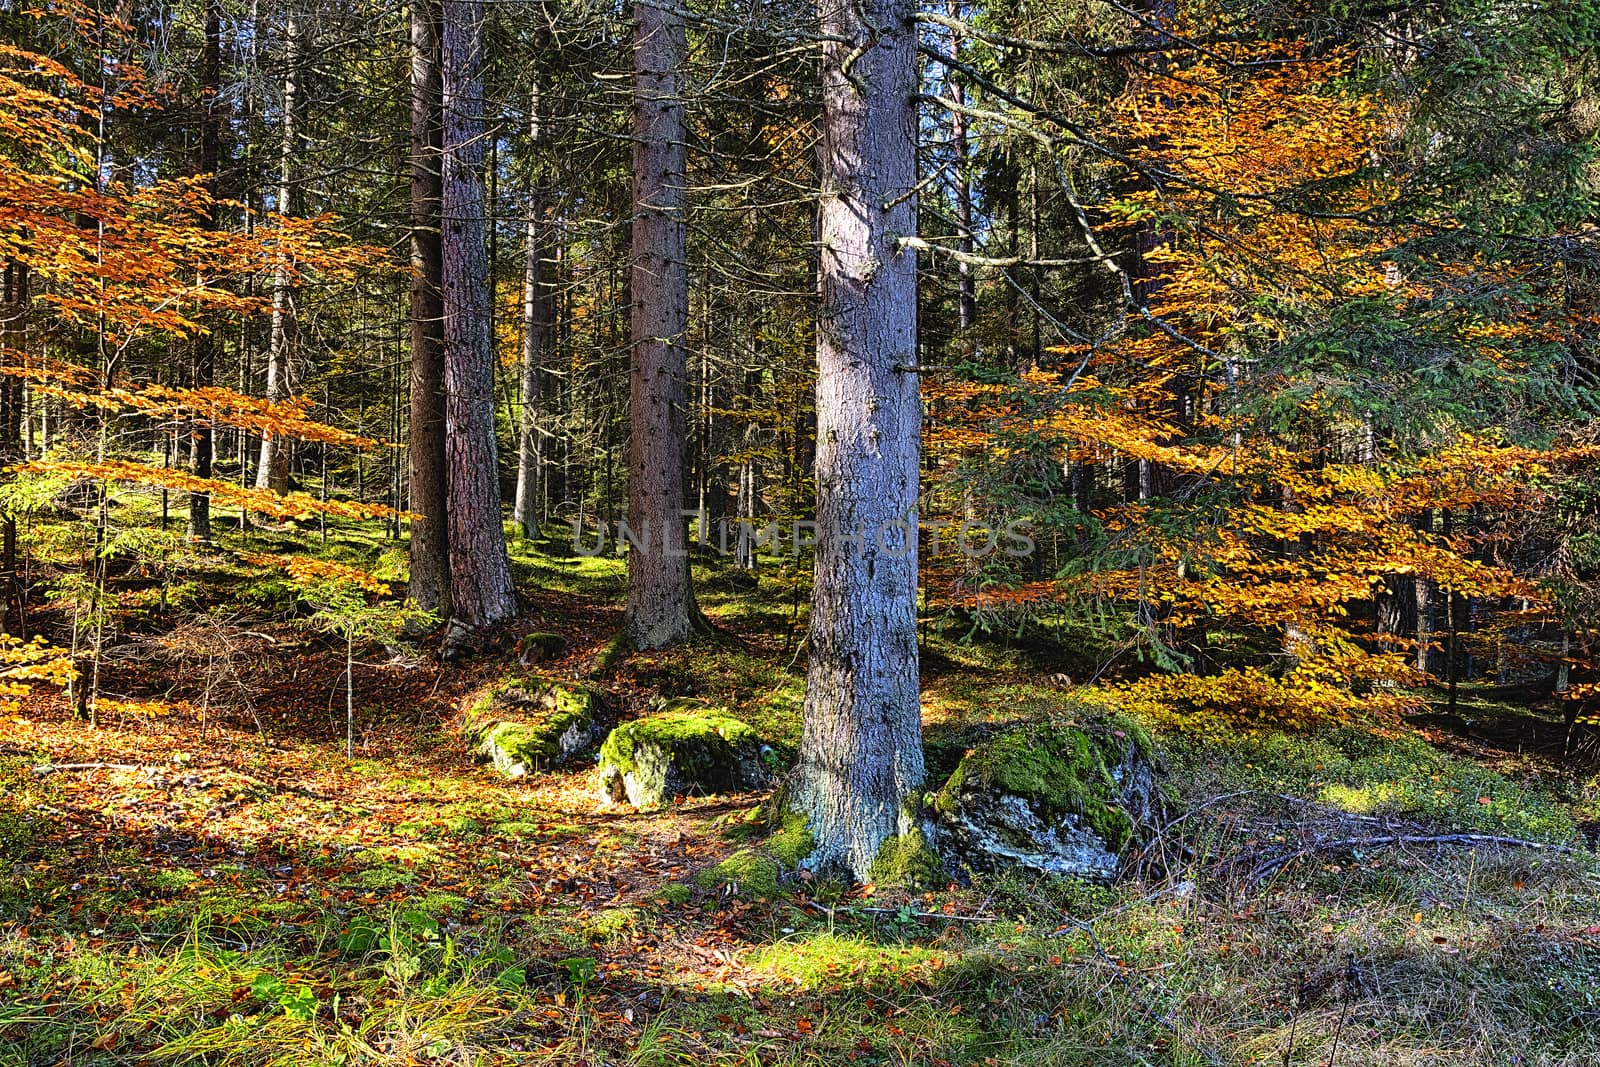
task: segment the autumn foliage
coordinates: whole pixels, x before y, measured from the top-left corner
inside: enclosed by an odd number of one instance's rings
[[[1353,55],[1278,42],[1230,47],[1132,80],[1116,107],[1129,158],[1104,185],[1109,195],[1086,209],[1099,241],[1140,251],[1109,260],[1107,285],[1120,299],[1101,336],[1059,345],[1025,374],[961,376],[936,388],[932,445],[944,473],[933,489],[999,511],[1019,502],[1018,482],[1053,464],[1078,492],[1054,573],[988,587],[975,567],[949,576],[954,602],[977,610],[1120,611],[1155,673],[1130,685],[1128,696],[1168,718],[1230,729],[1392,716],[1414,706],[1430,674],[1456,676],[1471,651],[1480,671],[1504,666],[1506,634],[1560,623],[1559,613],[1498,518],[1545,506],[1550,471],[1589,459],[1589,451],[1512,437],[1506,416],[1593,314],[1571,306],[1567,279],[1532,244],[1491,258],[1470,244],[1435,240],[1442,231],[1466,239],[1467,227],[1442,207],[1429,218],[1410,213],[1397,107],[1360,83]],[[1407,394],[1438,394],[1455,391],[1439,409],[1407,409]],[[1405,595],[1411,617],[1402,627],[1384,605]]]

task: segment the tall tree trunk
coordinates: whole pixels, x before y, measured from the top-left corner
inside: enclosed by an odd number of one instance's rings
[[[266,395],[269,400],[280,402],[289,399],[292,351],[296,328],[290,265],[286,254],[280,252],[274,270],[267,370]],[[295,154],[301,47],[299,25],[291,12],[287,17],[285,33],[285,71],[282,89],[282,108],[277,210],[281,220],[295,214],[293,168]],[[289,490],[289,444],[268,433],[262,433],[255,487],[283,494]]]
[[[542,172],[543,158],[536,159],[526,225],[518,438],[518,468],[513,517],[525,537],[535,536],[539,520],[538,489],[542,458],[540,427],[544,359],[554,325],[554,292],[547,275],[549,248],[546,178]],[[537,88],[530,96],[530,143],[535,153],[541,152],[540,97]]]
[[[220,167],[223,105],[220,93],[221,67],[221,25],[220,0],[206,0],[204,12],[204,39],[200,74],[201,114],[199,171],[206,176],[207,189],[214,199],[219,195],[218,171]],[[200,333],[194,340],[193,385],[197,388],[208,388],[214,384],[217,355],[217,330]],[[211,478],[214,442],[212,425],[206,420],[197,420],[192,429],[193,472],[199,478]],[[197,541],[211,540],[210,495],[206,493],[190,493],[188,536]],[[214,229],[219,228],[218,209],[214,203],[208,208],[205,226]]]
[[[442,130],[438,0],[412,0],[410,12],[411,63],[410,210],[412,276],[409,295],[410,375],[408,455],[409,469],[409,507],[418,517],[411,522],[409,595],[420,607],[447,615],[450,609],[444,395],[444,352],[440,208]]]
[[[631,432],[629,486],[629,525],[641,543],[628,552],[627,634],[637,649],[660,649],[684,642],[700,621],[691,588],[686,526],[687,380],[685,341],[688,313],[686,132],[681,87],[686,55],[685,29],[679,14],[652,3],[637,3],[634,9],[634,151],[631,289],[632,364],[630,378]]]
[[[819,164],[819,277],[816,486],[818,535],[809,637],[810,661],[800,755],[785,803],[808,818],[817,846],[808,863],[866,879],[884,841],[915,828],[906,800],[923,783],[916,624],[916,516],[922,410],[916,371],[916,261],[896,239],[916,233],[917,36],[910,0],[866,0],[857,5],[817,4],[823,35],[823,117]]]
[[[503,529],[494,414],[494,366],[489,313],[490,294],[485,226],[484,143],[487,135],[483,109],[482,0],[443,0],[441,43],[443,153],[441,205],[445,358],[447,505],[451,618],[471,630],[492,625],[516,613],[516,601]]]
[[[0,296],[0,367],[21,367],[26,361],[26,320],[30,289],[28,265],[20,260],[8,259],[0,275],[4,289]],[[0,630],[26,638],[27,627],[24,598],[18,559],[18,530],[15,515],[8,512],[0,521],[0,568],[4,571],[6,604],[0,611]],[[24,377],[7,374],[0,377],[0,468],[24,459]]]
[[[951,151],[954,158],[954,177],[955,213],[958,229],[956,249],[959,253],[970,256],[974,251],[974,211],[970,180],[967,116],[958,109],[951,112]],[[961,260],[958,264],[958,327],[964,333],[975,324],[977,312],[974,272],[970,263]],[[956,105],[965,105],[965,88],[953,71],[946,74],[947,93]],[[961,58],[962,33],[958,30],[951,29],[951,54],[957,59]],[[949,18],[960,22],[962,16],[962,0],[948,0]],[[974,349],[973,343],[963,335],[961,346],[963,354],[970,355]]]

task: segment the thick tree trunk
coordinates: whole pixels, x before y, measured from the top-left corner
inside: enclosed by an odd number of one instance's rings
[[[549,231],[544,174],[536,172],[530,197],[524,247],[523,328],[520,374],[520,404],[518,434],[518,468],[513,518],[525,537],[534,537],[539,522],[538,487],[543,458],[539,426],[543,398],[542,389],[544,360],[554,325],[554,290],[548,279],[546,266],[549,255]],[[540,100],[537,90],[530,95],[530,142],[535,152],[542,150],[539,110]],[[536,169],[543,161],[536,160]]]
[[[657,650],[684,642],[700,621],[691,588],[685,520],[688,398],[685,341],[688,319],[686,134],[681,85],[687,55],[682,17],[655,4],[639,3],[634,9],[634,213],[632,226],[631,309],[632,362],[630,379],[631,433],[628,524],[640,542],[628,552],[627,634],[636,648]]]
[[[441,46],[443,135],[444,139],[441,203],[445,360],[447,508],[451,618],[472,630],[494,624],[515,614],[516,604],[503,528],[494,417],[494,368],[489,311],[490,296],[485,225],[484,144],[487,132],[483,110],[482,0],[443,0]]]
[[[286,255],[280,254],[274,270],[267,370],[266,395],[269,400],[280,402],[289,399],[292,350],[296,331],[290,265]],[[289,14],[285,34],[286,67],[282,89],[282,110],[277,211],[281,219],[295,214],[293,174],[293,163],[296,150],[296,126],[299,92],[300,36],[296,18]],[[283,494],[289,490],[289,444],[263,432],[261,439],[255,487]]]
[[[444,355],[440,213],[441,185],[441,91],[439,61],[439,14],[436,0],[412,0],[410,15],[411,72],[410,214],[412,275],[409,304],[411,358],[408,449],[410,510],[419,516],[411,522],[409,597],[422,607],[447,615],[450,607],[444,405]]]
[[[923,782],[915,602],[917,585],[916,518],[922,409],[916,372],[916,257],[896,239],[916,233],[917,43],[910,0],[867,0],[859,5],[818,4],[821,30],[832,39],[823,46],[822,74],[824,107],[820,153],[818,359],[816,484],[818,536],[809,638],[810,660],[800,756],[785,803],[808,818],[817,846],[807,863],[866,879],[884,841],[914,828],[906,800]]]
[[[207,176],[208,190],[214,198],[220,194],[216,175],[220,167],[223,117],[223,102],[220,95],[221,63],[221,23],[220,0],[207,0],[204,12],[204,36],[200,81],[202,100],[199,171]],[[193,355],[193,386],[207,389],[214,384],[217,349],[217,331],[207,331],[195,337]],[[197,420],[192,429],[193,472],[199,478],[211,478],[213,463],[213,431],[209,421]],[[210,495],[206,493],[191,493],[189,499],[188,537],[199,542],[211,540]],[[217,207],[213,204],[208,210],[205,226],[218,229]]]

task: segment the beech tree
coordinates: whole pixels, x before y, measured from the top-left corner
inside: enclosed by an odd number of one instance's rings
[[[494,358],[491,344],[484,174],[486,130],[483,93],[483,5],[481,0],[443,0],[441,7],[441,90],[443,142],[441,204],[447,517],[451,618],[463,627],[476,630],[513,616],[517,608],[502,523],[494,413]]]
[[[634,67],[635,71],[631,293],[632,360],[630,382],[631,418],[629,524],[637,539],[628,555],[627,634],[636,648],[658,649],[681,643],[691,635],[699,619],[691,585],[684,518],[688,396],[685,342],[688,316],[686,127],[681,92],[686,53],[685,29],[680,14],[651,2],[640,2],[634,12]]]
[[[910,0],[872,0],[853,6],[822,1],[818,6],[823,44],[820,170],[815,479],[817,539],[809,637],[810,658],[799,759],[785,803],[807,817],[817,845],[809,863],[866,879],[883,843],[916,827],[905,801],[924,781],[916,631],[917,547],[916,520],[922,414],[916,358],[916,258],[904,240],[916,235],[917,40]]]

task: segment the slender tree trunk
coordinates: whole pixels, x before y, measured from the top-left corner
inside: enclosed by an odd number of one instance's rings
[[[6,261],[3,271],[3,299],[0,303],[0,367],[22,366],[26,360],[26,319],[29,296],[29,271],[26,263],[12,259]],[[4,572],[6,605],[0,612],[0,630],[25,638],[27,629],[25,606],[18,556],[18,530],[15,515],[8,512],[0,522],[0,567]],[[24,459],[24,378],[7,374],[0,378],[0,468]],[[13,609],[16,624],[11,623]]]
[[[494,417],[494,365],[490,331],[489,280],[485,226],[484,143],[487,135],[483,109],[482,0],[443,0],[441,41],[442,103],[444,144],[441,199],[445,359],[447,511],[452,618],[471,630],[492,625],[515,614],[516,604],[503,528]]]
[[[631,432],[628,524],[642,543],[628,552],[627,631],[637,649],[659,649],[679,644],[689,637],[700,621],[691,586],[685,519],[688,397],[685,340],[688,319],[686,130],[681,90],[687,38],[681,16],[652,3],[638,3],[634,9],[634,152],[631,293],[632,364],[630,378]]]
[[[202,100],[199,171],[207,176],[208,190],[215,199],[219,194],[219,183],[216,176],[220,166],[224,103],[220,95],[221,65],[221,23],[220,0],[206,0],[204,12],[204,38],[200,77]],[[207,389],[214,384],[217,353],[217,331],[206,331],[194,339],[193,386]],[[213,463],[213,429],[207,420],[197,420],[192,428],[193,472],[199,478],[211,478]],[[206,493],[190,493],[188,536],[197,541],[211,540],[210,495]],[[219,228],[218,208],[213,204],[207,211],[206,227]]]
[[[535,537],[539,521],[538,488],[543,459],[540,432],[544,359],[554,325],[554,293],[547,277],[549,234],[543,159],[536,159],[526,225],[523,300],[523,329],[520,374],[520,405],[518,425],[518,469],[513,518],[525,537]],[[541,151],[540,98],[537,89],[530,96],[530,142],[535,152]]]
[[[785,803],[807,817],[818,846],[807,863],[866,879],[883,842],[916,826],[906,801],[923,782],[916,623],[916,518],[922,409],[916,372],[916,261],[896,238],[916,233],[917,40],[910,0],[866,0],[858,5],[818,4],[823,45],[819,288],[816,483],[818,536],[809,638],[810,662],[800,755]]]
[[[296,328],[290,265],[287,256],[281,253],[274,269],[267,370],[266,395],[269,400],[280,402],[289,399],[292,351]],[[296,124],[299,98],[300,32],[293,13],[287,16],[285,35],[286,66],[282,90],[282,110],[277,212],[281,219],[295,214],[293,174],[293,163],[296,150]],[[289,444],[268,433],[262,433],[255,487],[283,494],[289,490]]]
[[[444,353],[440,211],[442,135],[438,0],[412,0],[410,12],[411,61],[410,206],[412,276],[409,296],[410,366],[408,457],[410,510],[419,516],[411,522],[409,596],[421,607],[447,615],[450,608],[444,401]]]
[[[974,253],[974,210],[970,182],[967,116],[957,109],[951,113],[951,151],[954,158],[954,175],[955,212],[958,229],[956,250],[965,256]],[[958,263],[958,326],[963,333],[975,324],[977,313],[975,279],[972,266],[964,261]],[[958,76],[949,71],[946,76],[946,90],[952,101],[959,105],[965,104],[965,89]],[[962,35],[959,30],[951,29],[951,49],[953,57],[960,58]],[[959,22],[962,18],[962,0],[948,0],[948,15]],[[963,336],[962,349],[964,354],[970,354],[975,346]]]

